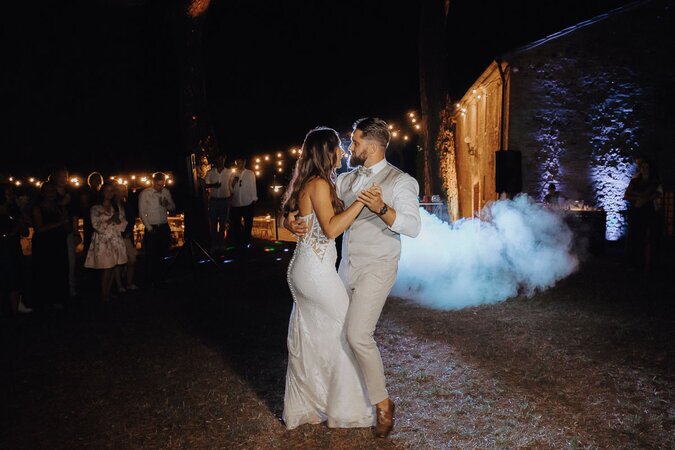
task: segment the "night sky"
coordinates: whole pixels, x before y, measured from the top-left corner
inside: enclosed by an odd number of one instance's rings
[[[6,63],[3,69],[3,106],[5,119],[2,136],[3,172],[46,174],[50,166],[61,162],[77,172],[98,169],[105,171],[181,168],[183,151],[179,125],[178,62],[166,1],[86,1],[62,2],[18,2],[2,17]],[[400,120],[407,111],[419,108],[417,52],[418,1],[311,1],[229,2],[214,0],[211,5],[204,28],[203,67],[209,107],[220,148],[231,155],[281,150],[300,144],[307,130],[321,123],[346,132],[355,118],[375,114],[389,120]],[[452,0],[448,21],[449,81],[452,97],[459,97],[495,56],[628,2],[614,0],[553,2]]]

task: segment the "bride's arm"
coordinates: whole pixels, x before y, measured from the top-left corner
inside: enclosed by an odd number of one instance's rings
[[[353,203],[341,213],[336,215],[331,202],[330,189],[328,182],[322,179],[316,179],[310,183],[308,191],[313,208],[320,225],[326,237],[331,239],[335,238],[341,234],[349,227],[359,214],[365,205],[358,200]]]

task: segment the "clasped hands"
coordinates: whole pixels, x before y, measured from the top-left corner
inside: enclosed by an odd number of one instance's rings
[[[374,184],[370,188],[360,191],[355,202],[360,202],[374,213],[378,213],[383,208],[385,204],[382,198],[382,191],[380,185]],[[299,211],[295,211],[289,212],[284,223],[285,228],[292,232],[295,236],[302,237],[309,231],[306,222],[301,219],[295,219]]]
[[[380,186],[374,183],[370,188],[362,190],[359,194],[356,201],[363,203],[368,209],[377,214],[385,205],[385,204],[382,198],[382,191]]]

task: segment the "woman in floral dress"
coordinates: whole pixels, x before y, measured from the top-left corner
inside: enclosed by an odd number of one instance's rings
[[[103,270],[101,282],[101,301],[109,301],[115,267],[127,263],[127,257],[125,244],[121,232],[126,226],[124,210],[120,209],[114,200],[115,194],[115,186],[107,182],[102,188],[100,202],[91,208],[91,220],[94,231],[85,262],[85,267]]]

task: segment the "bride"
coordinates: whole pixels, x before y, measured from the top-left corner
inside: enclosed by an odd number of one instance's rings
[[[375,417],[360,371],[345,337],[344,323],[349,303],[348,294],[335,268],[337,253],[334,241],[354,220],[365,206],[359,199],[346,208],[338,197],[335,188],[336,169],[341,166],[341,159],[344,154],[337,131],[319,126],[307,133],[300,156],[283,202],[284,211],[299,211],[299,218],[306,222],[309,232],[299,239],[288,269],[287,278],[294,302],[288,330],[288,363],[284,401],[283,420],[289,430],[306,423],[314,424],[326,421],[329,427],[369,427],[374,425]]]

